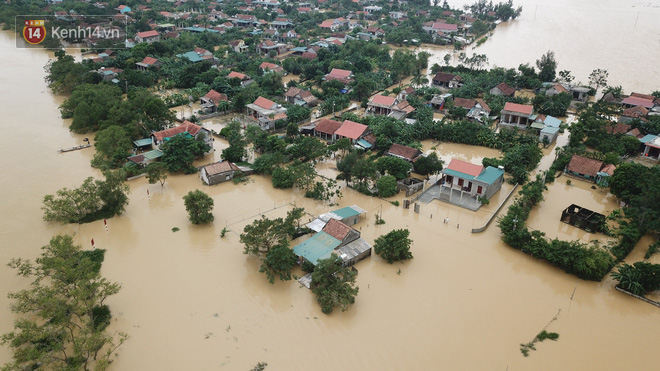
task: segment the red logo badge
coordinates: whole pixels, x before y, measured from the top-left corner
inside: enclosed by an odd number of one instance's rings
[[[46,35],[45,20],[26,20],[24,26],[23,32],[23,36],[26,41],[31,44],[38,44],[45,39]]]

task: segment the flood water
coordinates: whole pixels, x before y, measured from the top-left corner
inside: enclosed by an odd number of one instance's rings
[[[514,6],[523,6],[523,12],[516,20],[500,24],[486,42],[477,47],[469,47],[465,52],[469,56],[475,53],[488,55],[490,67],[497,66],[516,69],[519,64],[528,63],[532,65],[548,50],[554,51],[558,66],[557,71],[570,70],[575,77],[575,81],[588,82],[588,76],[594,69],[601,68],[609,71],[609,85],[622,85],[625,93],[635,91],[649,93],[660,89],[660,72],[655,65],[660,56],[660,0],[585,0],[581,1],[563,0],[514,0]],[[444,65],[443,55],[451,52],[451,48],[441,47],[422,47],[434,55],[428,63]],[[448,0],[448,4],[456,9],[476,0]],[[458,63],[455,53],[453,63]]]
[[[294,282],[268,283],[256,260],[245,256],[237,234],[257,215],[281,216],[295,204],[315,215],[337,207],[303,198],[299,192],[273,189],[268,177],[252,176],[250,184],[203,186],[197,176],[171,175],[164,186],[148,184],[143,177],[130,182],[130,203],[122,216],[108,219],[109,233],[101,221],[82,225],[60,225],[42,221],[41,203],[43,196],[63,187],[77,187],[87,176],[100,176],[89,164],[93,149],[60,154],[56,150],[80,144],[84,136],[69,133],[69,121],[59,118],[58,107],[64,98],[51,95],[43,83],[43,67],[50,55],[42,50],[14,49],[13,35],[4,31],[0,35],[0,100],[3,104],[2,126],[8,130],[0,139],[0,160],[4,174],[0,179],[3,190],[0,207],[0,333],[11,331],[13,319],[6,294],[26,287],[28,283],[5,265],[13,256],[34,259],[54,234],[75,233],[75,240],[87,249],[94,237],[97,247],[107,249],[102,275],[124,284],[121,292],[108,300],[114,319],[110,330],[128,332],[131,338],[119,351],[113,370],[245,370],[266,361],[269,370],[336,369],[393,370],[411,369],[512,370],[604,369],[656,369],[660,364],[655,354],[660,323],[659,309],[615,291],[609,278],[600,283],[585,282],[502,244],[495,223],[482,234],[470,234],[471,228],[481,226],[493,212],[498,201],[474,212],[436,201],[422,206],[420,214],[346,189],[338,207],[357,204],[369,212],[356,226],[368,242],[395,228],[410,228],[414,260],[390,266],[375,255],[357,264],[360,293],[350,311],[323,315],[311,292]],[[588,199],[589,205],[597,211],[610,209],[612,200],[577,184],[569,190],[559,180],[546,195],[547,201],[537,211],[547,232],[560,228],[557,211],[568,205],[562,192]],[[190,190],[200,188],[215,199],[215,222],[206,226],[191,226],[181,198]],[[558,342],[543,342],[525,359],[519,351],[519,344],[531,340],[561,308],[560,315],[547,329],[561,334]],[[442,157],[449,153],[478,163],[478,158],[497,155],[497,151],[440,143],[436,149]],[[630,257],[640,258],[650,242],[645,238]],[[10,349],[0,346],[0,362],[11,358]],[[381,212],[386,224],[374,226],[374,213]],[[219,150],[196,164],[211,162],[220,158]],[[329,177],[335,172],[330,164],[325,164],[322,172]],[[218,235],[225,226],[231,231],[223,239]],[[432,143],[424,143],[424,150],[431,150]],[[391,199],[401,201],[402,194]]]

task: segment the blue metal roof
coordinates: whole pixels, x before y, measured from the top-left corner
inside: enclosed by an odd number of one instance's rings
[[[503,170],[490,166],[488,166],[479,176],[475,178],[475,180],[488,184],[492,184],[499,178],[503,176],[504,172]]]
[[[558,127],[551,127],[550,126],[543,128],[541,131],[541,133],[551,134],[555,134],[561,129]]]
[[[468,174],[454,170],[445,168],[441,171],[444,173],[451,176],[455,176],[464,179],[469,180],[473,180],[476,178],[472,175]]]
[[[641,142],[645,144],[649,142],[654,140],[657,136],[655,135],[648,134],[646,135],[640,139]]]
[[[297,256],[302,256],[308,261],[315,265],[317,264],[318,260],[330,257],[335,248],[339,246],[342,242],[337,239],[322,231],[305,241],[299,244],[292,249]]]
[[[151,145],[152,143],[152,139],[150,138],[145,138],[141,139],[133,141],[134,144],[139,147],[144,146]]]
[[[554,117],[550,116],[546,116],[546,117],[543,123],[547,126],[549,126],[559,128],[560,124],[561,126],[562,121]]]
[[[339,216],[343,219],[354,216],[360,214],[360,212],[350,207],[345,207],[340,209],[333,211],[333,213]]]
[[[196,52],[192,51],[182,54],[178,54],[177,57],[184,58],[185,58],[191,61],[192,62],[198,62],[203,60]]]
[[[363,139],[361,139],[357,141],[357,144],[362,147],[366,149],[372,148],[372,145],[370,143]]]
[[[296,52],[306,52],[307,50],[307,48],[305,47],[294,47],[296,48],[292,48],[291,51]]]

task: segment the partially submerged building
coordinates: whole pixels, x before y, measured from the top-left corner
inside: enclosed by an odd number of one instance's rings
[[[351,266],[370,255],[371,255],[371,245],[360,237],[360,232],[338,220],[331,218],[318,233],[293,248],[294,253],[298,256],[300,262],[308,262],[314,265],[320,260],[328,258],[333,254],[338,255],[342,260],[342,265],[345,267]]]
[[[481,165],[477,165],[456,159],[452,159],[448,166],[441,171],[442,176],[438,183],[440,184],[440,192],[439,199],[454,204],[474,210],[477,210],[481,205],[480,199],[490,199],[493,195],[499,191],[503,183],[504,169],[489,166],[485,168]]]
[[[615,166],[608,163],[604,165],[602,161],[597,160],[578,155],[573,155],[570,161],[563,172],[568,175],[602,185],[607,186],[609,177],[614,174]]]
[[[561,221],[574,226],[585,230],[588,232],[601,232],[605,223],[606,217],[603,215],[577,205],[573,204],[563,210],[561,217]]]
[[[241,173],[241,169],[233,163],[225,160],[223,161],[217,162],[205,165],[200,168],[200,178],[205,184],[209,185],[213,185],[225,182],[233,179],[236,173]]]

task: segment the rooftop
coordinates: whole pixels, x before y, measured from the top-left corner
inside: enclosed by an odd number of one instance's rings
[[[503,110],[506,111],[515,112],[524,114],[529,115],[531,114],[533,110],[533,106],[514,103],[510,102],[506,102],[504,107]]]
[[[367,130],[368,126],[354,122],[349,120],[345,120],[340,128],[336,131],[336,135],[349,138],[355,140],[359,139],[360,136]]]

